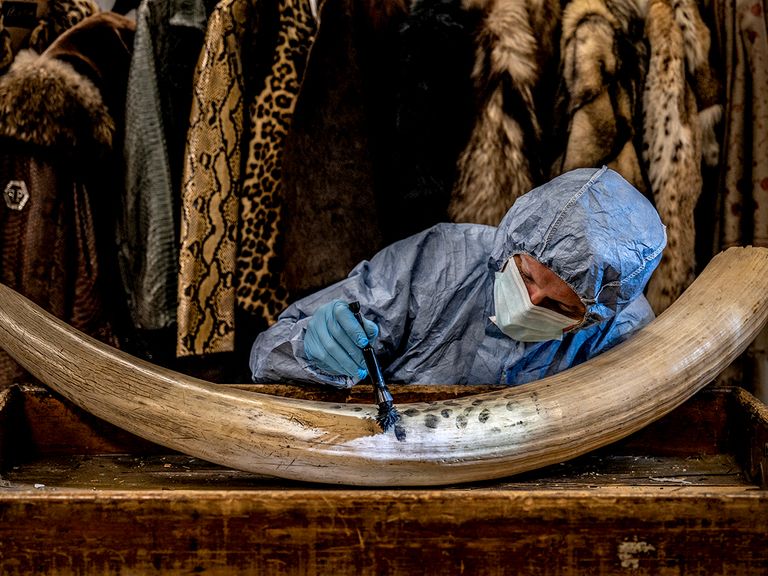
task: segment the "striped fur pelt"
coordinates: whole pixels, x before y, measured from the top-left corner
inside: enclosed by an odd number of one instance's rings
[[[643,33],[642,9],[636,0],[571,0],[564,9],[562,23],[560,77],[553,131],[556,157],[550,168],[550,177],[580,167],[607,165],[620,173],[640,190],[646,191],[638,148],[642,108],[642,93],[647,57]]]
[[[477,115],[469,141],[459,158],[458,173],[448,211],[453,221],[496,225],[517,197],[525,193],[541,180],[542,170],[538,161],[538,150],[541,138],[541,128],[537,113],[537,95],[546,67],[551,65],[556,46],[557,30],[560,18],[560,3],[550,0],[465,0],[465,9],[483,9],[484,18],[477,36],[474,68],[472,73],[477,101]]]

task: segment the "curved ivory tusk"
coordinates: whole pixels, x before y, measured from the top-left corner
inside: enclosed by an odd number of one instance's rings
[[[282,398],[218,386],[141,361],[81,334],[5,286],[0,286],[0,345],[37,378],[89,412],[153,442],[216,463],[248,471],[307,481],[364,485],[435,485],[498,478],[566,460],[624,437],[674,409],[708,383],[750,343],[768,318],[768,249],[734,247],[715,257],[691,287],[661,316],[627,342],[575,368],[528,385],[441,402],[399,405],[402,416],[398,429],[383,434],[375,423],[375,406],[342,405]]]

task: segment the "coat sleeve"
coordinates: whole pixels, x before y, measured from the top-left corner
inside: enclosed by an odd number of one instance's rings
[[[419,300],[426,295],[418,287],[429,285],[428,277],[442,273],[442,269],[430,255],[442,252],[437,248],[444,244],[443,229],[440,225],[391,245],[381,251],[370,260],[359,263],[346,278],[294,303],[283,312],[276,323],[256,338],[251,351],[250,365],[254,382],[319,382],[342,388],[353,386],[356,382],[349,377],[325,374],[311,365],[304,352],[304,336],[309,319],[320,306],[335,299],[360,302],[363,316],[377,323],[381,332],[373,345],[384,368],[390,362],[409,332],[415,308],[419,306]]]

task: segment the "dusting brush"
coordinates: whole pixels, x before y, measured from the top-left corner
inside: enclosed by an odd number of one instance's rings
[[[362,350],[368,373],[368,377],[374,389],[374,398],[375,402],[378,406],[378,414],[376,420],[383,431],[387,431],[399,420],[400,416],[393,403],[393,398],[383,378],[376,356],[372,347],[369,342]],[[365,331],[363,318],[360,309],[360,305],[358,301],[349,303],[349,308]]]

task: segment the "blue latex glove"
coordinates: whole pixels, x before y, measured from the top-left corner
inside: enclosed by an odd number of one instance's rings
[[[357,382],[367,376],[367,370],[361,349],[378,336],[378,325],[364,318],[365,332],[346,303],[340,300],[335,300],[320,307],[309,320],[304,338],[304,349],[306,356],[316,367],[329,374],[348,376]]]

